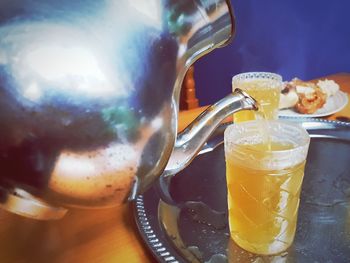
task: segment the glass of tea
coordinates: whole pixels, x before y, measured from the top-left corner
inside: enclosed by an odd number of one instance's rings
[[[246,92],[251,96],[258,101],[259,105],[259,109],[258,113],[251,111],[241,111],[234,114],[234,121],[239,122],[258,119],[257,113],[262,117],[269,120],[272,119],[278,119],[278,109],[282,84],[282,77],[278,74],[267,72],[248,72],[235,75],[232,79],[232,89],[240,88],[242,90]]]
[[[305,129],[296,123],[278,120],[254,120],[230,125],[226,130],[224,135],[226,167],[226,175],[228,195],[228,203],[230,236],[237,245],[246,250],[256,254],[269,255],[276,254],[285,250],[292,244],[295,235],[299,201],[310,137]]]

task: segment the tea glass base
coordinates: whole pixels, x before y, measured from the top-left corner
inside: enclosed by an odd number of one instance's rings
[[[245,250],[254,254],[263,255],[275,255],[285,251],[286,250],[290,247],[293,242],[294,238],[294,236],[287,242],[275,239],[274,242],[266,244],[256,244],[252,243],[240,238],[235,234],[231,233],[231,239],[240,247]]]

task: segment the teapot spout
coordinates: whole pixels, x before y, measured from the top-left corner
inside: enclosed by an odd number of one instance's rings
[[[221,122],[229,115],[242,110],[258,110],[258,104],[256,100],[240,89],[236,89],[235,91],[209,107],[203,112],[177,136],[174,148],[167,165],[163,173],[163,176],[171,176],[181,171],[191,162],[207,140]]]

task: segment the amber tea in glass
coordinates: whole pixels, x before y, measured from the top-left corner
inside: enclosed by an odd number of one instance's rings
[[[274,120],[270,121],[256,120],[231,125],[226,129],[224,137],[225,143],[226,175],[228,195],[229,224],[231,238],[242,248],[253,253],[267,255],[276,254],[287,249],[293,241],[296,228],[300,192],[304,174],[304,170],[310,138],[306,130],[297,124],[289,122]],[[260,131],[263,126],[266,132]]]

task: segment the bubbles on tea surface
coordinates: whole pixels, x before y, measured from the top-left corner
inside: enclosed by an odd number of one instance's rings
[[[261,135],[257,134],[249,137],[241,138],[239,138],[236,142],[236,144],[241,145],[254,145],[263,143],[263,137]]]

